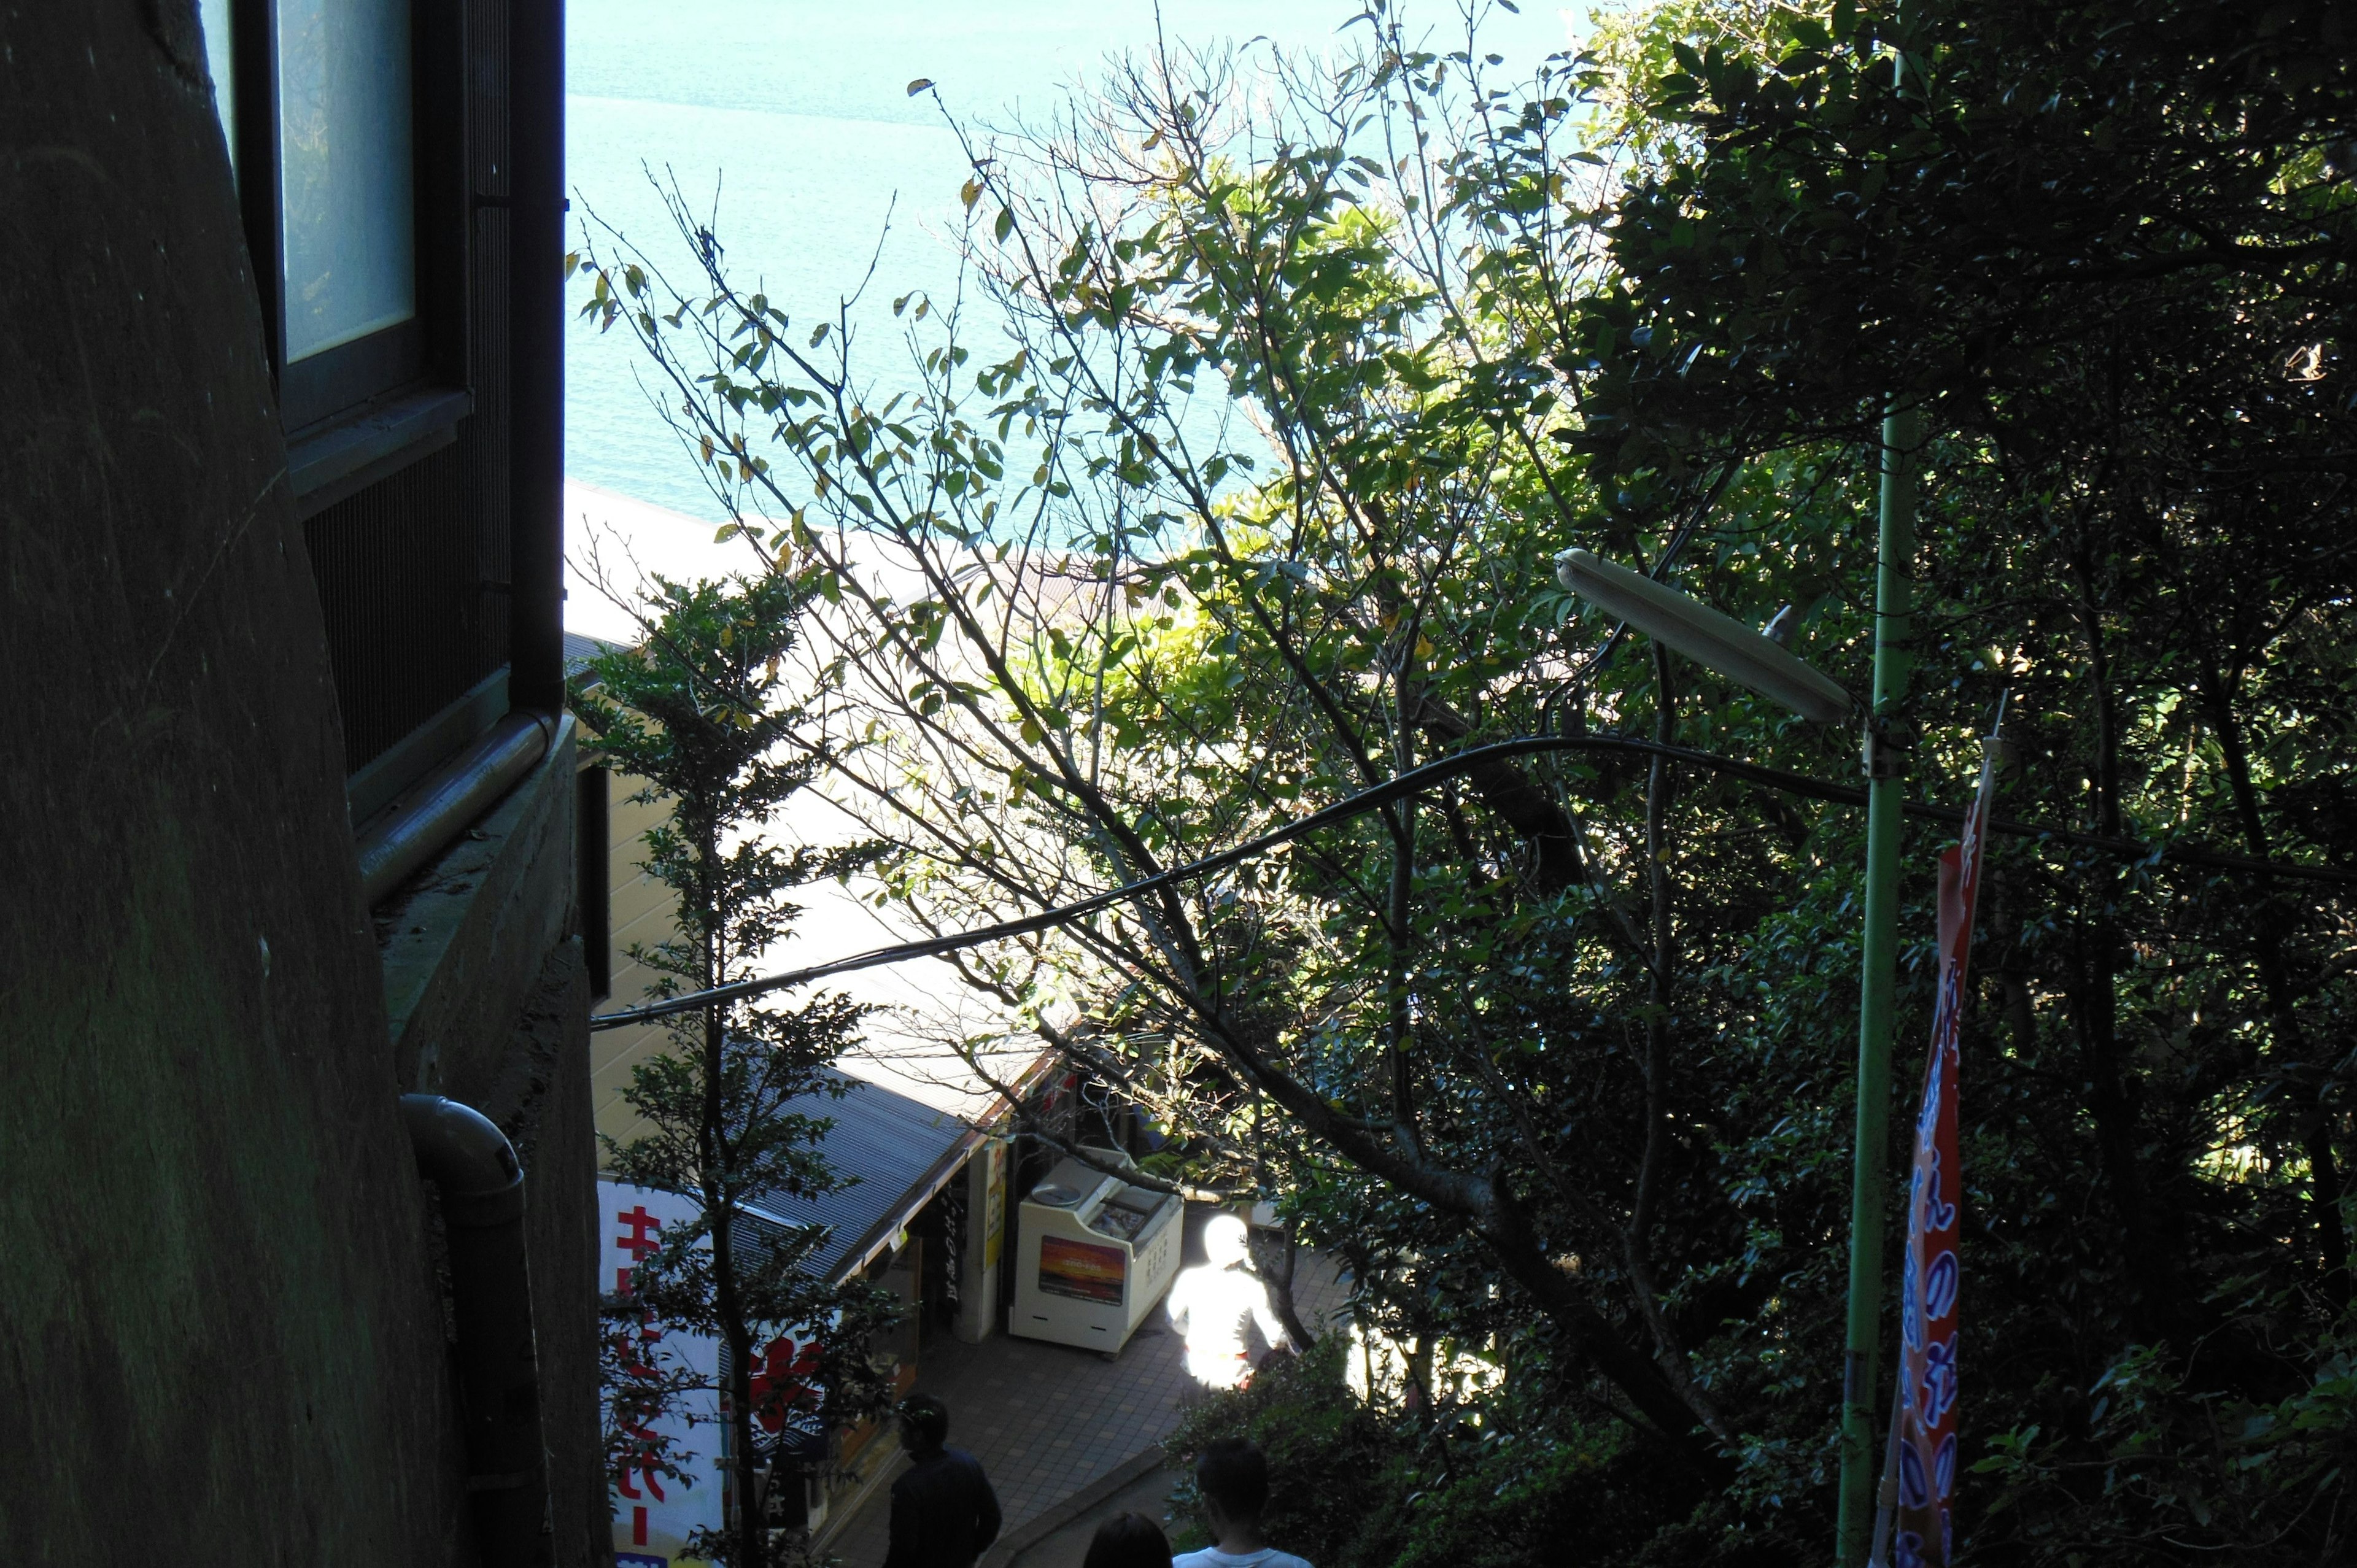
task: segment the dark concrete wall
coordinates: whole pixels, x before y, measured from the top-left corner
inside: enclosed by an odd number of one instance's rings
[[[528,1175],[526,1237],[533,1285],[534,1333],[541,1376],[544,1433],[550,1453],[550,1513],[554,1568],[609,1568],[614,1560],[612,1520],[600,1453],[596,1291],[599,1253],[595,1182],[597,1155],[588,1066],[588,985],[581,942],[576,936],[550,950],[498,1081],[482,1086],[480,1103],[509,1135]]]
[[[0,988],[8,1025],[0,1059],[0,1181],[13,1220],[0,1270],[0,1510],[12,1548],[41,1563],[436,1564],[468,1560],[462,1477],[414,1168],[396,1121],[378,959],[361,903],[341,796],[343,757],[316,598],[280,472],[284,461],[223,154],[207,95],[188,0],[0,0],[0,658],[7,722],[0,759]]]
[[[485,1100],[509,1069],[512,1031],[546,955],[573,929],[576,725],[567,717],[559,721],[555,743],[541,764],[443,854],[381,903],[372,914],[382,959],[394,1078],[405,1090],[447,1095],[500,1117]],[[587,1055],[585,1001],[581,1055]]]
[[[514,1144],[527,1176],[527,1230],[544,1438],[548,1446],[555,1568],[585,1568],[612,1562],[610,1516],[600,1457],[597,1383],[597,1159],[589,1069],[588,988],[580,940],[570,933],[575,868],[575,724],[565,720],[548,758],[436,861],[372,911],[383,965],[393,1077],[404,1089],[446,1095],[478,1109],[498,1124]]]

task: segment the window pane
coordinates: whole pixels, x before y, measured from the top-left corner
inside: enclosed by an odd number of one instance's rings
[[[287,359],[291,363],[414,316],[410,0],[280,0],[278,14],[282,186]]]
[[[199,0],[199,21],[219,116],[223,128],[233,179],[236,174],[237,159],[234,83],[235,80],[231,39],[231,0]]]

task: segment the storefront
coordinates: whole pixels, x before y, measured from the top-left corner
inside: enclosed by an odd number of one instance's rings
[[[1016,1118],[1006,1098],[867,1062],[856,1062],[863,1075],[835,1074],[844,1094],[816,1094],[790,1108],[833,1122],[821,1145],[833,1169],[857,1181],[813,1200],[780,1196],[742,1207],[731,1230],[738,1249],[754,1252],[787,1230],[816,1222],[829,1227],[828,1240],[806,1266],[833,1282],[861,1276],[888,1289],[905,1304],[901,1320],[877,1348],[893,1360],[896,1397],[914,1388],[927,1344],[946,1334],[973,1342],[1002,1328],[1017,1156],[1012,1144]],[[624,1568],[674,1568],[694,1529],[719,1527],[725,1509],[724,1431],[715,1400],[687,1402],[663,1431],[691,1460],[684,1477],[633,1473],[615,1487],[615,1543]],[[786,1423],[760,1438],[781,1461],[773,1471],[772,1521],[817,1532],[877,1470],[889,1453],[887,1424],[871,1421],[845,1433],[805,1432]],[[638,1257],[656,1244],[662,1229],[694,1214],[693,1198],[601,1180],[602,1289],[625,1293]],[[1003,1077],[1033,1109],[1068,1121],[1074,1084],[1043,1053]],[[716,1342],[673,1337],[646,1354],[675,1356],[717,1372]],[[799,1348],[790,1331],[767,1348],[761,1374],[791,1376]]]

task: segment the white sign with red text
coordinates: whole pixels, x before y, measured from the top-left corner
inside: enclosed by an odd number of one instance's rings
[[[653,1424],[652,1435],[668,1438],[673,1452],[684,1457],[683,1475],[673,1477],[651,1468],[630,1472],[615,1484],[611,1493],[618,1568],[674,1568],[702,1561],[683,1556],[683,1542],[697,1529],[718,1530],[723,1523],[723,1427],[717,1417],[717,1398],[711,1389],[718,1361],[718,1342],[707,1337],[649,1331],[640,1339],[639,1359],[654,1373],[693,1369],[703,1388],[680,1398],[672,1412]],[[627,1295],[638,1260],[661,1244],[666,1228],[692,1223],[699,1205],[681,1195],[602,1180],[597,1183],[601,1228],[600,1290]]]

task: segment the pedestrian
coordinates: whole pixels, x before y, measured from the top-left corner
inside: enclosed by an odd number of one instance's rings
[[[1293,1348],[1289,1337],[1272,1308],[1265,1284],[1243,1266],[1250,1249],[1245,1221],[1232,1213],[1213,1215],[1202,1234],[1207,1262],[1179,1273],[1166,1302],[1168,1317],[1184,1342],[1186,1369],[1198,1382],[1215,1390],[1233,1390],[1248,1380],[1253,1369],[1247,1348],[1247,1328],[1256,1322],[1272,1350]]]
[[[1125,1512],[1100,1524],[1087,1551],[1082,1568],[1172,1568],[1172,1553],[1163,1531],[1152,1520],[1134,1512]]]
[[[1196,1481],[1205,1519],[1215,1539],[1215,1546],[1176,1557],[1172,1568],[1311,1568],[1302,1557],[1270,1547],[1261,1531],[1261,1520],[1269,1495],[1268,1464],[1261,1449],[1244,1438],[1218,1438],[1207,1446],[1196,1463]]]
[[[904,1445],[913,1463],[891,1486],[889,1543],[884,1568],[969,1568],[996,1540],[1001,1525],[1000,1508],[981,1466],[969,1453],[944,1445],[950,1419],[945,1406],[932,1396],[919,1394],[903,1401],[899,1408]]]

